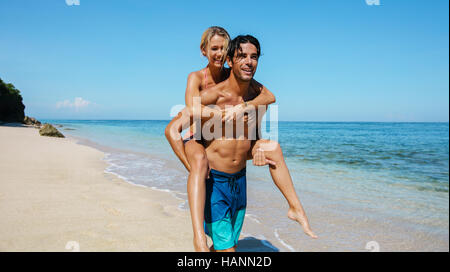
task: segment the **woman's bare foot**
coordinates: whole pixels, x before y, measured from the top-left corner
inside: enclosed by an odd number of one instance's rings
[[[311,229],[307,218],[303,210],[297,210],[293,208],[290,208],[288,212],[288,218],[292,220],[297,221],[302,227],[304,232],[309,236],[314,239],[316,239],[318,238]]]

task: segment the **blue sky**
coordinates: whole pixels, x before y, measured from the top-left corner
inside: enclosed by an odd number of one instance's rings
[[[0,0],[0,78],[15,85],[23,94],[26,115],[44,119],[168,119],[171,106],[184,103],[184,94],[187,76],[190,72],[204,67],[207,63],[198,49],[202,32],[211,25],[218,25],[227,29],[232,37],[241,34],[252,34],[261,41],[262,53],[255,78],[269,88],[276,96],[280,120],[316,121],[448,121],[449,105],[449,21],[447,0],[380,0],[380,5],[367,5],[365,0],[253,1],[108,1],[80,0],[80,5],[68,6],[64,0],[33,1],[19,0]]]

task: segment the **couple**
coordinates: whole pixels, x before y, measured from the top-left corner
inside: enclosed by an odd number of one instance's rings
[[[274,182],[286,199],[289,205],[288,217],[300,224],[307,235],[316,238],[310,227],[305,213],[296,193],[279,144],[273,141],[249,137],[251,126],[258,126],[262,116],[251,117],[251,114],[246,114],[256,107],[269,105],[275,101],[273,94],[262,85],[253,79],[257,67],[260,54],[260,46],[257,39],[249,35],[237,37],[231,41],[227,32],[222,27],[210,27],[203,34],[200,47],[202,53],[209,61],[207,68],[189,74],[186,92],[186,107],[169,124],[166,128],[165,134],[174,152],[189,172],[187,189],[194,234],[194,247],[196,251],[211,251],[207,244],[205,232],[212,238],[214,251],[235,251],[245,214],[246,202],[246,160],[253,159],[253,165],[260,166],[269,165],[270,173]],[[243,135],[233,135],[231,140],[228,136],[211,139],[199,135],[202,129],[195,117],[201,118],[201,124],[205,125],[204,121],[211,120],[211,115],[222,117],[219,121],[236,127],[237,119],[242,118],[246,124]],[[180,134],[183,128],[191,125],[188,133],[183,140]],[[202,99],[199,108],[194,102],[198,96]],[[223,108],[233,106],[232,110],[227,110],[223,116]],[[218,125],[220,137],[226,133]],[[221,111],[207,106],[216,105]],[[230,68],[224,68],[225,60]]]

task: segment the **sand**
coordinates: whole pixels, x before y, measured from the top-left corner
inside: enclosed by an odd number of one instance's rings
[[[178,209],[180,201],[168,193],[130,184],[104,171],[108,164],[102,160],[104,154],[100,151],[90,147],[78,144],[72,139],[40,136],[37,128],[5,124],[0,127],[0,251],[174,251],[193,251],[192,240],[192,232],[189,213]]]

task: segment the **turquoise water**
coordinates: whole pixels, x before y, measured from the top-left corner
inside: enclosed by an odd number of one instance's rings
[[[279,125],[280,143],[284,148],[285,156],[292,159],[296,163],[305,163],[323,166],[329,165],[341,167],[350,170],[364,170],[368,172],[390,176],[390,182],[413,187],[418,190],[448,192],[449,186],[449,128],[447,123],[293,123],[283,123]]]
[[[364,250],[364,243],[376,237],[386,250],[448,250],[449,192],[449,123],[386,123],[278,122],[278,137],[296,188],[313,226],[322,238],[318,241],[312,242],[299,232],[296,225],[285,218],[287,205],[275,186],[266,168],[248,165],[249,192],[248,217],[243,232],[264,242],[267,249],[321,251]],[[105,159],[111,164],[107,170],[120,176],[131,182],[169,191],[181,199],[186,199],[186,172],[177,160],[163,134],[167,121],[109,120],[41,120],[50,123],[64,125],[60,130],[67,135],[87,139],[101,146],[106,153]]]

